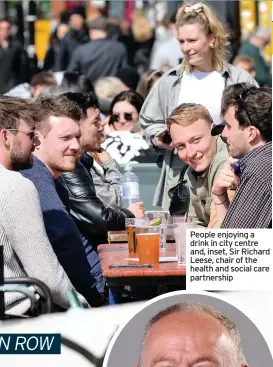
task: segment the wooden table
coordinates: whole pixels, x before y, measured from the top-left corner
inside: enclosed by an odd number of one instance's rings
[[[123,244],[106,244],[98,246],[98,251],[101,263],[102,272],[110,289],[115,290],[116,287],[123,287],[127,285],[133,286],[168,285],[179,286],[179,289],[186,289],[186,265],[180,265],[176,262],[160,263],[158,267],[148,268],[127,268],[109,269],[109,264],[138,264],[138,261],[125,260],[129,259],[128,248],[127,244],[121,243]],[[175,252],[174,245],[170,244],[167,247],[167,251],[160,253],[160,256],[175,256]]]

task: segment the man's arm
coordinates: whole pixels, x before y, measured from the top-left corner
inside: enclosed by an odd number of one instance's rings
[[[215,206],[216,213],[219,226],[221,225],[225,217],[229,207],[230,203],[228,192],[229,189],[236,189],[238,185],[238,178],[233,171],[231,167],[231,163],[235,162],[234,158],[229,158],[220,171],[216,176],[212,188],[212,199]]]
[[[92,176],[94,183],[97,196],[101,198],[100,193],[103,197],[107,203],[112,203],[118,206],[120,205],[120,184],[121,174],[119,166],[117,162],[110,156],[108,152],[104,151],[97,154],[97,158],[100,162],[104,171],[104,177],[98,179],[94,178],[93,173]]]
[[[253,175],[246,177],[242,180],[230,205],[228,211],[221,228],[269,228],[272,223],[272,184],[271,179],[266,182],[261,181],[260,177]]]
[[[127,51],[125,47],[122,43],[119,42],[119,44],[121,47],[121,57],[120,55],[121,63],[121,68],[129,67],[128,66],[128,64],[127,59],[128,61]]]
[[[144,216],[144,210],[142,202],[132,204],[128,209],[120,208],[121,207],[113,208],[106,207],[100,199],[96,195],[91,176],[90,174],[80,162],[78,162],[75,171],[63,174],[59,181],[62,186],[66,189],[69,194],[69,202],[71,213],[84,227],[84,234],[92,244],[92,239],[94,235],[98,236],[99,235],[106,236],[107,232],[111,230],[120,230],[125,229],[125,218],[129,218],[136,217],[140,218]]]
[[[67,68],[67,72],[81,72],[81,53],[78,47],[73,53],[70,61]],[[80,48],[83,46],[79,46]]]
[[[17,185],[10,185],[8,198],[3,209],[4,215],[2,219],[4,227],[13,250],[18,258],[28,276],[36,278],[44,282],[50,288],[55,303],[65,308],[69,307],[66,294],[68,290],[72,289],[73,287],[62,267],[58,261],[46,234],[38,194],[33,184],[27,179],[18,180]]]
[[[164,103],[161,88],[161,84],[163,88],[165,83],[163,83],[165,76],[162,76],[160,80],[156,83],[146,98],[144,103],[140,112],[140,122],[142,127],[144,131],[144,137],[150,146],[155,147],[153,140],[156,134],[163,130],[165,126],[165,117],[164,108],[166,107]]]
[[[34,183],[39,195],[46,231],[52,247],[56,255],[58,260],[68,276],[71,282],[77,291],[82,294],[91,306],[95,306],[101,303],[100,296],[96,288],[96,279],[92,276],[90,267],[80,235],[75,223],[69,214],[65,209],[57,192],[54,183],[46,175],[38,169],[25,170],[22,172],[24,176],[29,178]]]
[[[66,71],[69,62],[69,58],[67,48],[67,36],[65,36],[60,42],[60,47],[59,52],[57,55],[56,66],[56,70],[59,71]]]

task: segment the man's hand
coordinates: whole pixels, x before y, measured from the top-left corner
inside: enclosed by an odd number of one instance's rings
[[[173,143],[169,144],[164,144],[162,140],[163,136],[155,136],[152,141],[155,146],[160,149],[165,150],[174,150],[174,146]]]
[[[128,210],[132,212],[134,214],[135,218],[144,218],[144,203],[142,202],[138,202],[131,204],[128,208]]]
[[[97,158],[98,159],[100,163],[102,163],[106,161],[111,159],[111,158],[110,154],[106,151],[102,150],[101,152],[97,152],[96,154]]]
[[[232,158],[229,158],[225,164],[223,168],[216,177],[212,188],[212,192],[213,198],[216,196],[224,196],[227,194],[227,190],[230,189],[236,189],[238,185],[238,176],[236,176],[231,167],[231,164],[238,161]]]

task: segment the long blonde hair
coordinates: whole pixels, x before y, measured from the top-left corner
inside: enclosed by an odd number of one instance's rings
[[[203,29],[206,35],[213,35],[215,38],[214,47],[211,49],[212,53],[212,63],[214,70],[222,70],[227,63],[227,53],[225,47],[229,36],[220,20],[217,17],[214,11],[210,6],[203,3],[196,2],[198,3],[184,3],[178,10],[176,17],[176,27],[178,32],[180,27],[186,24],[190,24],[199,23],[203,26]],[[191,66],[188,61],[184,59],[183,61],[185,70],[190,70]]]
[[[143,11],[139,9],[135,9],[133,12],[132,21],[132,27],[131,25],[133,35],[135,40],[138,42],[144,42],[152,38],[153,34],[153,30]]]

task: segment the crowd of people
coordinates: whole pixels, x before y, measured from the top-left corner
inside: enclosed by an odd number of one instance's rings
[[[156,38],[156,33],[140,10],[135,11],[131,27],[110,26],[106,18],[99,16],[87,24],[82,13],[77,10],[70,17],[70,25],[60,23],[52,35],[43,70],[29,80],[18,77],[19,49],[9,37],[10,22],[5,19],[0,20],[0,107],[0,242],[4,250],[4,277],[28,276],[40,279],[50,288],[57,310],[68,309],[66,291],[75,288],[83,305],[97,307],[105,303],[105,284],[97,250],[98,244],[107,243],[107,231],[125,229],[125,218],[144,218],[145,203],[137,202],[126,208],[121,208],[119,183],[121,176],[119,164],[164,161],[153,204],[169,211],[171,189],[186,182],[190,195],[189,214],[195,217],[197,225],[206,228],[272,228],[272,98],[270,70],[260,52],[270,40],[269,30],[259,28],[242,47],[238,55],[230,55],[228,35],[225,28],[211,7],[204,3],[184,3],[175,14],[164,19],[164,40]],[[28,312],[30,305],[24,296],[16,294],[6,297],[6,312],[23,314]]]

